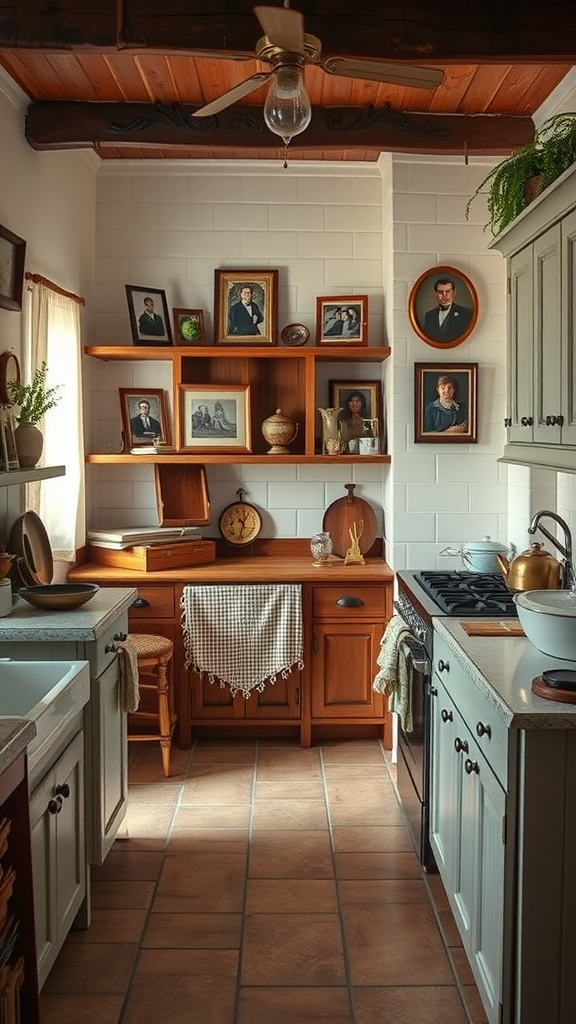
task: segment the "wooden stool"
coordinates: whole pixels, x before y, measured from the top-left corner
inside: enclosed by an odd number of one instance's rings
[[[155,635],[130,633],[127,640],[132,643],[137,655],[140,694],[154,691],[157,701],[157,711],[136,711],[128,714],[128,741],[146,741],[159,740],[162,756],[164,776],[168,778],[170,769],[171,742],[177,719],[174,709],[174,689],[172,679],[168,672],[168,666],[173,654],[173,642],[167,638]],[[137,727],[139,722],[157,721],[159,731],[152,733],[139,732]]]

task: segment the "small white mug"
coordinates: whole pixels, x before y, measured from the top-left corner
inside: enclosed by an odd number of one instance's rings
[[[12,611],[12,588],[10,579],[6,578],[0,578],[0,617],[8,616]]]
[[[359,438],[359,451],[361,455],[370,455],[378,453],[378,438],[372,437],[365,438]]]

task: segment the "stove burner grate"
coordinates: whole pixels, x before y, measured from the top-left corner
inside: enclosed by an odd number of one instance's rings
[[[516,606],[501,574],[484,574],[461,571],[425,571],[416,575],[415,579],[446,615],[453,616],[480,616],[493,614],[517,616]]]

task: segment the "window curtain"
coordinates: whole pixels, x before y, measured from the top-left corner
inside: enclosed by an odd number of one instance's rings
[[[59,292],[41,283],[30,282],[28,286],[31,292],[29,347],[30,359],[25,361],[26,379],[31,380],[35,370],[45,360],[47,365],[47,388],[59,385],[56,406],[49,410],[39,425],[44,437],[42,464],[48,466],[65,465],[65,476],[27,484],[27,505],[37,513],[46,527],[55,560],[69,562],[75,561],[77,549],[85,543],[85,492],[81,358],[80,304],[76,298]]]

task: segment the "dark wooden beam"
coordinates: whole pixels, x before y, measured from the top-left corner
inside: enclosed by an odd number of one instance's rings
[[[360,4],[355,0],[295,0],[295,5],[305,16],[305,30],[320,37],[324,54],[375,57],[391,60],[443,63],[540,62],[576,62],[576,44],[573,4],[560,0],[550,0],[545,8],[532,0],[472,0],[443,7],[420,0],[363,0]],[[88,5],[85,0],[66,0],[66,4],[41,0],[0,0],[0,47],[17,49],[70,50],[92,49],[102,51],[127,48],[208,55],[212,53],[246,58],[252,56],[261,30],[253,11],[253,0],[161,0],[106,0]]]
[[[25,136],[31,147],[37,150],[52,150],[93,147],[98,150],[106,146],[163,147],[181,147],[188,150],[230,148],[278,149],[279,140],[265,125],[260,106],[234,106],[211,118],[196,119],[191,115],[198,107],[182,105],[167,106],[147,104],[92,103],[59,101],[38,101],[31,104],[26,115]],[[383,151],[443,154],[506,154],[533,139],[534,127],[530,117],[405,114],[386,106],[381,108],[365,107],[314,107],[310,127],[290,144],[292,149],[309,150],[379,149]]]

